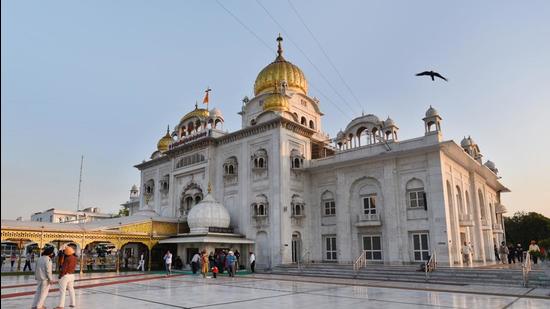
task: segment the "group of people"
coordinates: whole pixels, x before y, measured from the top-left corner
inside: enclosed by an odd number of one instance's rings
[[[524,262],[524,253],[525,251],[519,243],[515,246],[510,243],[508,245],[503,241],[497,249],[495,244],[495,251],[496,259],[503,264],[515,264],[517,259],[519,264]],[[538,256],[544,256],[545,253],[544,248],[540,248],[535,240],[531,240],[528,251],[534,264],[538,264]]]
[[[230,249],[226,254],[226,250],[222,250],[215,254],[211,251],[209,255],[205,249],[200,252],[193,255],[191,259],[191,267],[193,274],[197,273],[199,269],[203,277],[207,277],[208,272],[212,272],[214,278],[216,278],[218,273],[224,273],[225,270],[230,277],[234,277],[236,272],[240,266],[239,262],[240,254],[238,250],[234,252]],[[163,258],[167,275],[167,276],[171,274],[173,257],[171,252],[168,249]],[[256,259],[254,253],[250,251],[249,255],[249,259],[251,272],[255,272],[255,263]]]
[[[55,256],[54,249],[53,247],[46,247],[41,254],[41,256],[36,263],[35,272],[35,278],[37,282],[37,289],[33,301],[32,308],[45,308],[44,303],[48,295],[50,287],[53,283],[53,264],[52,260]],[[76,307],[76,298],[74,288],[74,284],[75,278],[74,274],[77,263],[77,259],[74,248],[70,246],[66,246],[62,253],[57,256],[61,259],[59,275],[57,283],[58,283],[60,294],[60,300],[57,308],[64,308],[67,288],[69,290],[70,300],[71,302],[70,307]]]

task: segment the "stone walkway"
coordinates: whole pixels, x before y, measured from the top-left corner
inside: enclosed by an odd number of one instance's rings
[[[76,289],[78,308],[237,308],[252,308],[256,309],[269,308],[313,308],[317,309],[358,307],[363,308],[532,308],[550,308],[550,290],[507,287],[453,286],[368,281],[362,280],[335,279],[259,274],[231,278],[224,276],[216,279],[182,274],[166,277],[159,273],[133,273],[124,274],[105,273],[86,274],[81,277],[77,276]],[[1,305],[3,309],[12,308],[30,308],[35,289],[33,276],[1,276]],[[59,295],[54,284],[46,302],[48,309],[57,305]]]

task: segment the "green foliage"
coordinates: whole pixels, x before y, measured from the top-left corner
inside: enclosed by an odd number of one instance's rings
[[[122,206],[120,210],[119,208],[119,213],[114,217],[118,217],[129,216],[129,209],[123,206]]]
[[[550,219],[536,212],[516,212],[511,218],[505,217],[504,221],[506,233],[506,238],[509,243],[517,244],[521,244],[524,249],[527,249],[531,240],[536,240],[541,247],[550,248]]]

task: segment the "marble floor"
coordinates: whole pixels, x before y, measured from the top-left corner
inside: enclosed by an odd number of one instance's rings
[[[303,281],[298,278],[266,275],[253,275],[231,278],[223,276],[216,279],[182,274],[168,277],[158,273],[132,273],[116,275],[111,274],[87,274],[77,278],[76,285],[77,308],[241,308],[285,308],[319,309],[328,308],[451,308],[550,308],[550,290],[542,289],[504,290],[500,293],[496,290],[479,287],[473,291],[466,289],[462,290],[448,289],[440,286],[438,291],[427,286],[406,287],[386,282],[384,286],[375,284],[369,285],[368,281],[361,282],[324,279]],[[30,308],[33,297],[34,281],[33,276],[1,276],[1,309],[16,308]],[[46,302],[46,307],[51,308],[55,307],[59,299],[59,291],[52,290]],[[65,304],[69,306],[69,298]],[[58,288],[55,284],[52,289]]]

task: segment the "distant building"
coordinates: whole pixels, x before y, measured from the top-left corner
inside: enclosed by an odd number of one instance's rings
[[[79,211],[73,211],[57,209],[53,208],[40,212],[35,213],[31,215],[31,221],[43,222],[60,223],[82,223],[95,221],[99,220],[112,218],[114,214],[101,213],[99,207],[89,207]]]
[[[140,197],[138,189],[138,187],[134,184],[131,188],[130,193],[129,200],[122,204],[120,205],[129,210],[128,216],[129,215],[130,216],[134,214],[139,211],[140,201]]]

